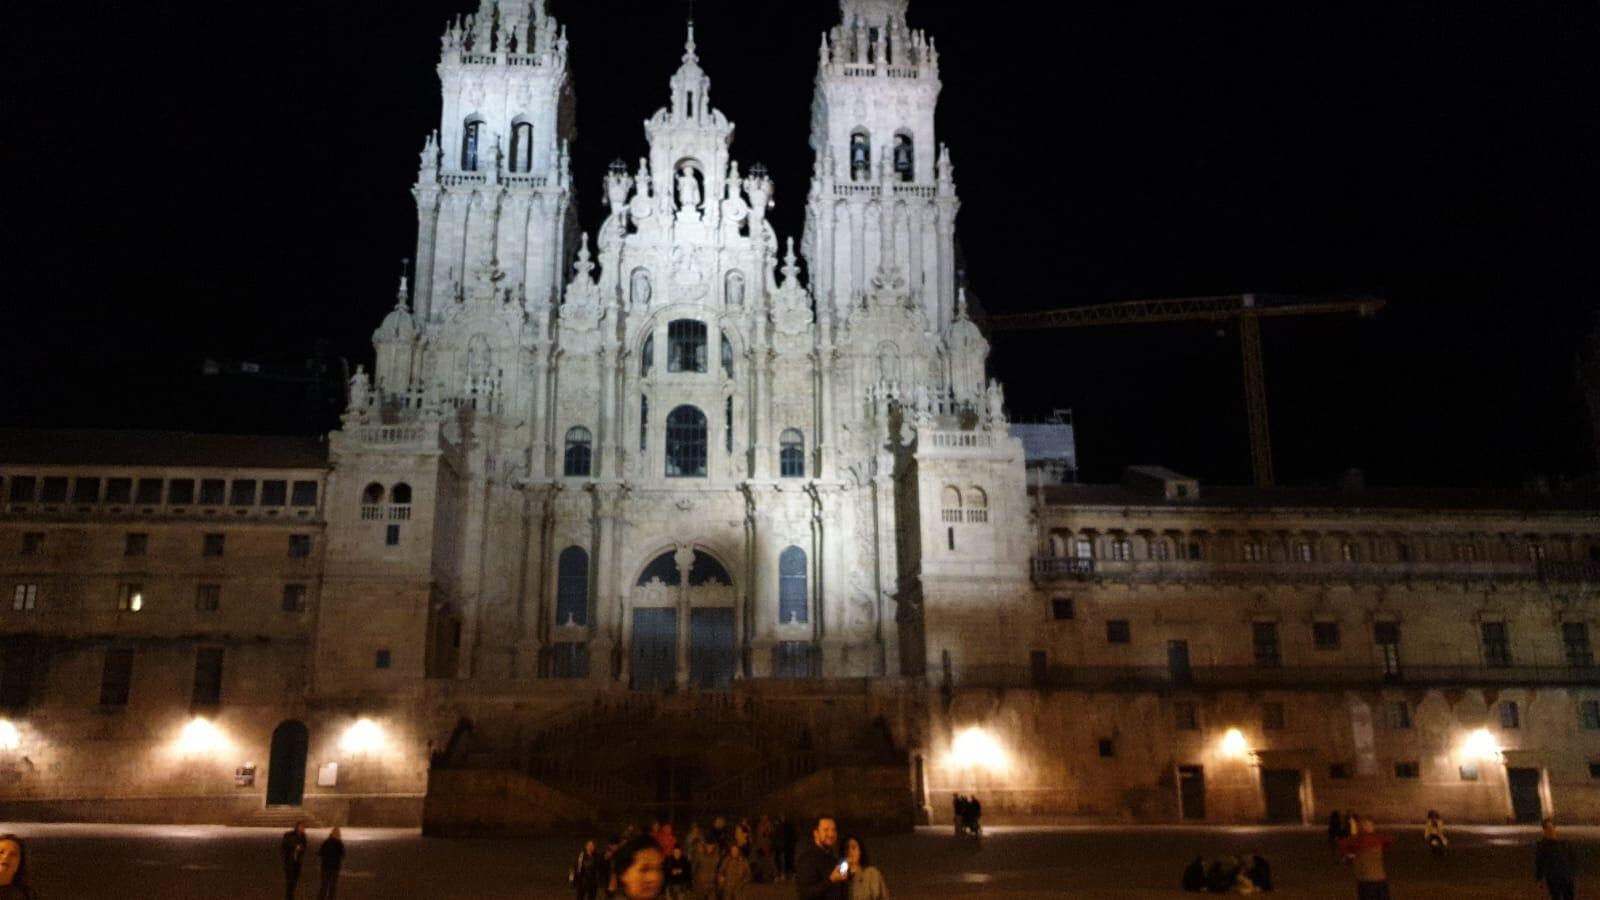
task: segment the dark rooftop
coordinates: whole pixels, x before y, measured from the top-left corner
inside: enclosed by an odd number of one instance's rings
[[[167,466],[229,468],[328,468],[328,443],[319,437],[223,435],[179,432],[84,430],[0,429],[0,465]]]

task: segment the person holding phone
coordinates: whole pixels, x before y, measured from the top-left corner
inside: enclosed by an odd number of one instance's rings
[[[849,900],[848,860],[842,869],[837,849],[838,834],[836,821],[830,816],[820,816],[815,819],[812,841],[799,852],[795,867],[796,900]]]
[[[869,864],[864,845],[859,838],[853,837],[846,841],[846,857],[841,866],[850,879],[849,900],[889,900],[889,893],[880,870]]]

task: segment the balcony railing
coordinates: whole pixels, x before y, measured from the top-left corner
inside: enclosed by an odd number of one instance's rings
[[[1089,690],[1134,690],[1139,691],[1263,689],[1300,690],[1379,688],[1401,685],[1408,687],[1537,686],[1600,686],[1600,666],[1515,665],[1509,666],[1462,665],[1405,665],[1390,669],[1377,665],[1278,667],[1230,666],[1196,666],[1183,671],[1157,666],[1106,667],[1102,666],[1052,666],[1041,668],[1019,665],[966,666],[953,681],[957,687],[984,688],[1043,688]]]
[[[1532,581],[1584,583],[1600,583],[1600,563],[1572,562],[1517,563],[1513,562],[1330,562],[1264,561],[1120,560],[1041,556],[1032,558],[1032,571],[1035,582],[1080,580],[1091,577],[1107,580],[1155,583],[1208,581],[1288,584],[1337,582],[1390,583],[1413,581]]]
[[[1095,575],[1095,560],[1091,558],[1061,557],[1033,557],[1032,562],[1032,577],[1037,582],[1045,582],[1075,580],[1083,580]]]

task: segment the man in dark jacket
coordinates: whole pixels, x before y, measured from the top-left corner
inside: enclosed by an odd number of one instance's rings
[[[318,900],[336,900],[338,882],[345,854],[345,847],[340,828],[334,827],[317,851],[320,858],[320,883]]]
[[[295,822],[294,828],[283,835],[280,846],[280,854],[284,869],[286,888],[285,900],[294,900],[308,844],[304,821]]]
[[[815,821],[812,841],[798,852],[795,877],[798,900],[848,900],[848,875],[837,868],[839,857],[837,849],[838,834],[835,820],[828,816],[820,816]]]
[[[1575,896],[1575,858],[1570,844],[1557,836],[1554,820],[1550,817],[1542,820],[1543,836],[1536,844],[1536,880],[1545,882],[1551,900],[1572,900]]]

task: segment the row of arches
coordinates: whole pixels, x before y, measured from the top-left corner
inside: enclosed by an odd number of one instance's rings
[[[850,175],[853,182],[874,181],[873,143],[870,131],[861,126],[852,132],[850,138]],[[907,131],[903,129],[895,133],[889,151],[892,155],[893,170],[897,179],[903,182],[915,181],[915,138]]]
[[[387,502],[394,505],[409,505],[412,501],[412,489],[410,485],[402,481],[386,489],[382,483],[374,482],[368,484],[362,491],[362,506],[376,506]]]
[[[952,524],[964,522],[975,523],[986,523],[988,519],[988,501],[986,491],[980,487],[972,486],[963,489],[954,485],[945,485],[941,493],[942,522]]]
[[[589,625],[590,571],[590,555],[584,548],[574,545],[562,550],[557,559],[556,621],[559,626],[582,627]],[[806,624],[809,620],[808,559],[805,549],[791,545],[779,554],[777,625]],[[656,582],[669,587],[678,587],[686,582],[676,551],[668,551],[659,555],[643,568],[635,582],[635,587],[644,587]],[[733,585],[733,580],[721,562],[704,551],[695,550],[687,572],[687,586],[693,587],[709,585]]]
[[[485,145],[487,120],[481,115],[473,114],[464,121],[459,163],[459,168],[465,172],[478,172],[482,163],[493,163],[491,152],[495,149]],[[510,144],[507,166],[510,173],[526,173],[532,171],[534,129],[532,123],[520,116],[512,120],[510,131]]]

